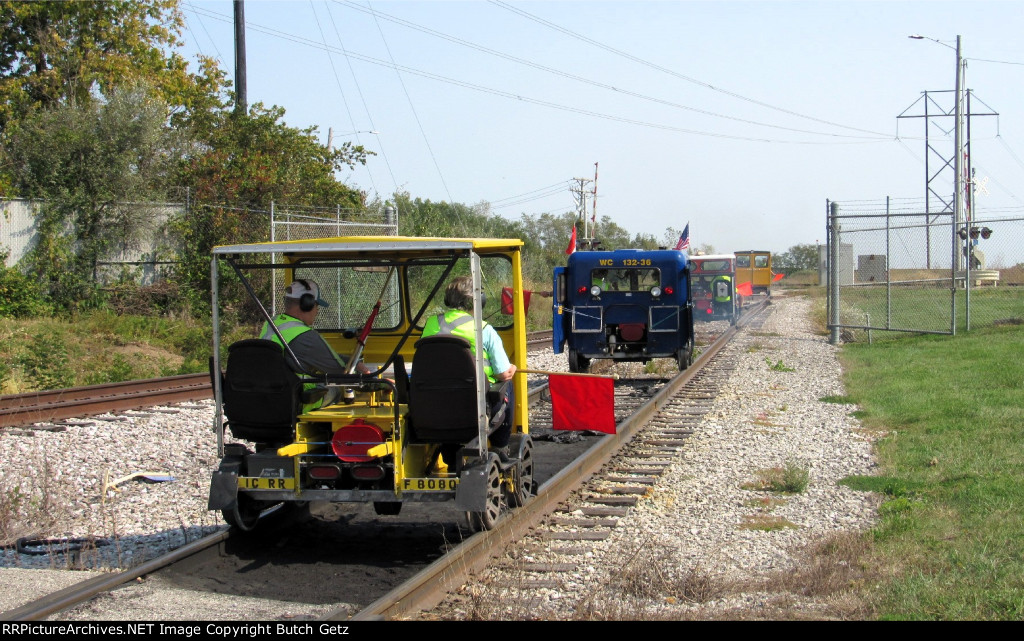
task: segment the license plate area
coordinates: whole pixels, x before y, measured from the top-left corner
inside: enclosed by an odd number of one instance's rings
[[[401,480],[401,491],[440,491],[444,492],[449,491],[454,491],[458,488],[459,479],[455,478],[406,478]]]
[[[251,477],[238,477],[238,488],[243,489],[278,490],[295,490],[295,478],[273,478]]]

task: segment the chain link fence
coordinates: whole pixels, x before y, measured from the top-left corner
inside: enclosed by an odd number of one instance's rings
[[[300,207],[271,204],[270,209],[262,209],[191,202],[183,202],[161,203],[140,203],[124,206],[133,210],[137,229],[131,238],[125,236],[115,239],[107,253],[95,262],[94,280],[101,285],[128,280],[140,285],[149,285],[168,278],[191,256],[203,270],[208,266],[210,248],[217,245],[346,236],[397,236],[397,214],[394,208],[362,209]],[[9,199],[0,201],[0,250],[8,251],[4,266],[13,267],[35,246],[38,239],[36,217],[40,203],[32,200]]]
[[[1024,217],[976,216],[967,223],[954,221],[952,212],[926,213],[918,201],[886,201],[828,202],[826,261],[827,265],[827,317],[833,343],[892,337],[901,332],[953,334],[979,327],[1003,324],[1020,324],[1024,319]]]

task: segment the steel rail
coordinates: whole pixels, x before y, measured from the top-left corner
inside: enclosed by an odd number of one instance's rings
[[[44,423],[153,406],[206,399],[213,395],[208,372],[61,389],[0,396],[0,427],[15,427],[38,423]],[[528,349],[535,350],[550,342],[551,330],[542,330],[528,334]]]
[[[24,621],[41,620],[48,616],[84,602],[101,593],[115,589],[137,578],[162,568],[226,540],[231,533],[227,528],[187,544],[129,570],[114,574],[107,574],[89,579],[48,595],[42,598],[0,614],[0,620],[9,621]]]
[[[0,427],[11,427],[90,416],[107,413],[210,398],[212,393],[209,373],[184,375],[30,393],[26,394],[0,396]]]
[[[493,530],[475,533],[451,552],[442,557],[393,590],[350,617],[344,609],[325,615],[324,620],[394,620],[418,611],[431,609],[440,603],[446,595],[464,583],[470,575],[483,569],[491,559],[502,551],[504,544],[516,541],[534,527],[575,490],[599,471],[604,464],[626,445],[661,408],[726,346],[735,334],[766,308],[766,301],[748,308],[740,319],[702,352],[692,365],[677,375],[651,399],[630,416],[616,426],[616,433],[605,436],[563,470],[550,479],[538,489],[538,494],[523,506],[506,512]]]

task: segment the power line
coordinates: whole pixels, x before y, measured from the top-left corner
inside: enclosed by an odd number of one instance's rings
[[[560,181],[560,182],[516,195],[504,198],[492,200],[489,202],[493,205],[504,201],[515,200],[541,192],[541,191],[548,192],[562,191],[565,187],[567,181]]]
[[[425,27],[400,18],[358,5],[348,0],[332,0],[337,4],[343,4],[348,7],[441,39],[516,63],[572,80],[607,90],[616,94],[628,96],[670,107],[743,123],[807,134],[837,137],[864,138],[864,136],[857,136],[814,131],[779,125],[736,117],[677,103],[603,83],[521,58],[479,45],[454,36]],[[884,136],[888,139],[888,135],[880,134]]]
[[[965,60],[972,61],[990,63],[998,64],[1017,65],[1024,66],[1024,62],[1020,62],[1008,61],[985,59],[975,58],[965,58]]]
[[[491,209],[499,209],[521,205],[526,203],[549,198],[557,195],[564,196],[566,189],[565,185],[560,185],[558,189],[549,191],[541,194],[497,205],[491,204]]]
[[[352,66],[351,61],[347,56],[344,57],[357,92],[370,123],[370,129],[376,131],[376,126],[373,121],[372,115],[368,107],[357,76]],[[394,186],[394,192],[398,192],[398,184],[396,180],[387,154],[382,141],[378,136],[376,141]],[[340,47],[344,51],[344,43],[329,5],[325,4],[325,8],[329,17]],[[366,169],[374,191],[378,194],[380,193],[377,188],[373,177],[373,173],[367,164]],[[345,105],[353,130],[358,129],[349,109],[347,101],[345,101]],[[361,144],[361,140],[358,131],[355,135],[357,142]],[[340,89],[340,78],[339,80],[339,91]],[[343,99],[344,101],[344,94],[342,91]]]
[[[333,50],[350,58],[385,67],[400,72],[414,75],[476,91],[527,103],[608,120],[655,129],[722,139],[781,144],[812,145],[865,144],[891,140],[890,134],[877,134],[882,137],[853,141],[802,141],[724,134],[643,121],[573,107],[492,88],[486,87],[398,64],[393,61],[385,61],[346,50],[340,51],[308,39],[250,22],[246,25],[254,31],[314,48]],[[218,15],[205,9],[197,9],[209,13],[208,17],[220,19]]]
[[[490,0],[491,3],[528,19],[612,53],[683,80],[750,103],[797,117],[841,128],[888,138],[886,134],[845,125],[807,115],[759,101],[687,76],[619,50],[587,37],[510,5],[500,0]]]

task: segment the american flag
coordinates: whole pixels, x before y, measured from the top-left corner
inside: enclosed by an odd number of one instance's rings
[[[675,250],[684,250],[688,249],[690,244],[689,235],[689,224],[687,223],[675,247]]]

